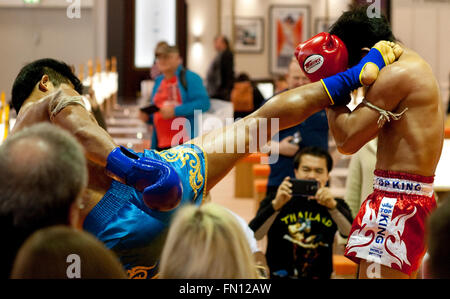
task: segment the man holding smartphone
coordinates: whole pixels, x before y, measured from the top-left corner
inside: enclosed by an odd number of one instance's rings
[[[332,259],[334,238],[337,230],[345,239],[349,235],[353,219],[349,208],[345,201],[334,197],[327,185],[333,165],[332,159],[329,153],[321,148],[313,147],[304,148],[296,157],[294,164],[295,180],[287,176],[278,189],[276,195],[268,195],[261,203],[256,217],[251,221],[249,226],[255,231],[255,236],[259,240],[268,234],[268,243],[266,255],[272,278],[313,279],[330,279],[333,271]]]

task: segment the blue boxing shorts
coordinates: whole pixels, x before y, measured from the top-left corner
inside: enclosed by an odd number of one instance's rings
[[[187,144],[172,149],[160,152],[152,150],[146,150],[136,155],[169,163],[176,171],[182,183],[183,192],[181,202],[177,209],[167,212],[159,212],[149,209],[144,203],[142,193],[131,187],[114,181],[106,194],[85,219],[84,229],[94,235],[110,249],[116,253],[131,279],[145,279],[156,278],[158,271],[158,263],[172,216],[181,207],[187,204],[200,205],[206,192],[207,166],[206,153],[198,146]]]

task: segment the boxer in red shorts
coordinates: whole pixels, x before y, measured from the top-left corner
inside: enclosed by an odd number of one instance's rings
[[[345,105],[335,105],[328,109],[329,124],[338,148],[343,154],[354,154],[364,145],[377,136],[379,137],[376,170],[375,191],[363,204],[353,226],[346,249],[346,256],[360,264],[360,278],[414,278],[426,251],[424,222],[436,205],[433,193],[433,184],[435,172],[443,148],[444,130],[443,112],[438,84],[429,65],[416,53],[402,45],[404,52],[398,61],[380,71],[377,81],[365,92],[365,100],[353,112]],[[330,33],[340,38],[348,49],[350,67],[358,63],[362,56],[379,40],[396,41],[386,17],[368,17],[368,7],[360,7],[344,13],[332,27]],[[326,87],[328,78],[321,81]],[[335,102],[343,102],[331,99]]]
[[[435,207],[433,184],[434,178],[387,171],[375,170],[374,191],[364,203],[354,222],[345,255],[356,262],[362,258],[391,268],[409,275],[413,274],[420,266],[422,258],[426,251],[424,240],[426,222],[425,220]]]

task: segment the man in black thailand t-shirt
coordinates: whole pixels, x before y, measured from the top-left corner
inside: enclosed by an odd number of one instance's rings
[[[262,239],[267,232],[268,238],[268,243],[266,255],[272,278],[329,279],[333,271],[332,259],[335,234],[338,229],[342,237],[348,237],[353,219],[348,205],[341,199],[334,198],[327,185],[333,162],[328,152],[320,148],[310,147],[302,150],[295,159],[295,175],[297,179],[318,181],[320,186],[319,190],[314,198],[292,196],[292,187],[291,178],[286,178],[275,193],[268,194],[262,202],[255,218],[250,222],[250,226],[255,232],[256,239]]]

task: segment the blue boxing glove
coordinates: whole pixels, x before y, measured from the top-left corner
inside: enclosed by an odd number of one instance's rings
[[[107,175],[121,183],[134,187],[138,191],[143,193],[144,203],[151,209],[157,211],[165,212],[173,210],[180,204],[182,196],[182,185],[179,176],[173,167],[168,164],[161,161],[140,157],[124,147],[120,147],[111,152],[108,157],[106,169]]]
[[[344,105],[348,102],[349,94],[353,91],[363,86],[362,76],[366,66],[370,63],[372,63],[376,65],[380,71],[389,64],[386,59],[378,48],[374,47],[370,51],[361,61],[358,65],[334,76],[321,80],[322,83],[328,94],[333,105]]]

